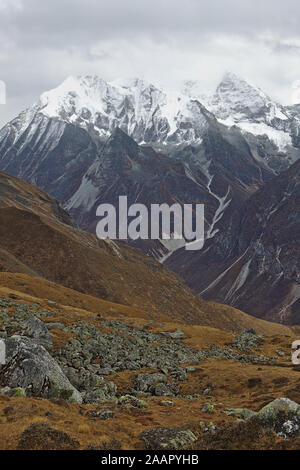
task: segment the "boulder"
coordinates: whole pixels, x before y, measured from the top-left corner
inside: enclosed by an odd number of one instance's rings
[[[246,420],[251,418],[257,415],[257,413],[251,410],[244,408],[229,408],[225,413],[229,416],[234,416],[238,418],[239,419]]]
[[[135,380],[135,384],[136,390],[144,392],[148,392],[154,385],[159,384],[167,383],[167,378],[164,374],[158,373],[153,373],[151,374],[145,373],[136,376]]]
[[[144,409],[142,408],[147,408],[148,406],[147,402],[136,397],[130,395],[126,395],[119,398],[118,403],[126,407],[127,408],[139,408]]]
[[[161,332],[162,335],[169,337],[173,339],[185,339],[186,337],[185,333],[182,331],[178,329],[174,332]]]
[[[185,448],[187,448],[197,439],[195,435],[189,430],[182,429],[178,428],[170,428],[156,427],[142,432],[139,438],[144,441],[147,449],[156,450],[179,450]]]
[[[40,320],[40,319],[36,317],[32,317],[24,321],[21,326],[22,330],[20,335],[31,338],[34,342],[44,347],[48,350],[52,349],[53,345],[52,338],[45,323]]]
[[[263,427],[274,430],[280,437],[295,437],[299,436],[300,424],[300,405],[293,401],[287,398],[278,398],[264,407],[258,412],[257,417],[262,425]]]
[[[59,366],[46,350],[43,346],[39,345],[30,338],[19,336],[13,336],[5,340],[6,348],[6,364],[0,367],[0,385],[4,387],[17,388],[19,387],[25,390],[27,396],[34,396],[48,398],[60,398],[81,403],[82,399],[81,395],[71,384],[64,374]]]
[[[212,414],[214,411],[214,405],[211,403],[205,403],[201,411],[204,413],[207,413]]]
[[[114,382],[110,381],[108,382],[104,382],[99,386],[87,391],[85,395],[84,396],[84,403],[92,404],[96,404],[108,402],[116,402],[117,400],[116,395],[117,391],[117,387]]]
[[[174,394],[171,389],[167,384],[163,383],[158,383],[154,388],[154,395],[157,396],[173,396]]]
[[[89,418],[94,419],[96,419],[105,420],[114,418],[114,413],[111,409],[107,408],[102,408],[94,410],[89,410],[86,414]]]

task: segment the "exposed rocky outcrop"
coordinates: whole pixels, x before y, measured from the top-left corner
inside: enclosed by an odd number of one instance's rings
[[[48,350],[51,350],[53,345],[52,338],[46,325],[40,319],[35,317],[31,317],[24,321],[21,325],[22,330],[19,335],[30,337],[36,344],[43,346]]]
[[[278,398],[264,407],[258,412],[257,417],[264,427],[274,430],[279,436],[286,438],[299,436],[300,432],[300,405],[287,398]]]
[[[30,338],[18,336],[13,336],[5,340],[6,350],[6,364],[0,367],[0,382],[1,386],[16,387],[21,387],[25,390],[27,395],[51,398],[62,398],[73,401],[81,402],[82,398],[79,392],[73,387],[65,376],[57,363],[43,347],[37,344]]]

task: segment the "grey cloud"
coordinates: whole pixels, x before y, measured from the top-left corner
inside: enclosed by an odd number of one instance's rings
[[[0,79],[6,80],[8,91],[8,105],[0,107],[0,125],[37,99],[41,92],[57,85],[69,74],[97,73],[107,80],[122,76],[138,75],[148,80],[174,87],[183,79],[198,79],[203,85],[204,91],[209,87],[214,87],[226,68],[246,76],[277,98],[288,101],[291,83],[300,77],[299,52],[297,44],[300,39],[298,20],[300,12],[300,3],[296,0],[193,0],[18,0],[0,0]]]
[[[298,33],[299,28],[298,23],[300,8],[298,0],[267,0],[262,1],[218,0],[161,0],[144,1],[138,0],[87,0],[83,2],[78,0],[25,0],[23,4],[23,9],[15,13],[13,23],[18,29],[22,38],[29,41],[37,37],[47,37],[54,41],[66,38],[66,33],[70,32],[73,41],[78,41],[83,37],[93,39],[90,35],[117,37],[126,34],[130,37],[133,32],[152,33],[155,40],[155,34],[165,34],[184,31],[231,33],[233,30],[242,34],[252,35],[258,32],[273,29],[282,34]]]

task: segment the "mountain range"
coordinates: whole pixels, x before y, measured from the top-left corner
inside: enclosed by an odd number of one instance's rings
[[[164,450],[226,450],[299,449],[300,402],[299,367],[291,361],[291,346],[299,337],[299,253],[300,163],[297,139],[298,107],[286,108],[271,101],[264,93],[228,73],[212,97],[200,96],[198,82],[184,83],[181,94],[169,94],[138,81],[107,83],[93,76],[67,80],[58,90],[43,94],[40,101],[0,130],[0,184],[0,449],[11,450]],[[97,205],[105,202],[117,205],[119,196],[128,196],[128,203],[204,203],[206,241],[201,251],[185,251],[185,239],[120,241],[98,239],[95,234]]]
[[[156,260],[128,246],[108,240],[99,240],[93,235],[79,229],[57,201],[34,185],[0,172],[0,346],[5,348],[5,364],[0,364],[0,449],[11,450],[140,450],[252,449],[299,449],[299,366],[293,365],[290,358],[291,345],[299,336],[300,327],[282,325],[250,316],[233,307],[201,299],[177,276]]]
[[[190,254],[176,240],[138,241],[130,244],[155,257],[182,276],[199,295],[236,306],[253,315],[283,323],[299,324],[299,216],[297,212],[299,205],[300,112],[298,106],[284,106],[277,103],[262,91],[234,74],[226,73],[213,96],[203,96],[199,83],[190,81],[183,84],[180,91],[166,91],[138,79],[107,82],[96,76],[70,77],[57,88],[42,94],[38,102],[5,126],[0,132],[0,169],[36,185],[57,199],[82,229],[95,233],[97,205],[104,202],[116,204],[119,195],[127,195],[129,204],[140,202],[148,206],[153,203],[204,203],[206,212],[206,243],[202,252]]]

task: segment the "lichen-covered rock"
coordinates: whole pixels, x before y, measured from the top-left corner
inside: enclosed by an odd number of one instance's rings
[[[162,335],[167,336],[173,339],[185,339],[186,337],[185,333],[182,331],[178,329],[174,332],[163,332],[160,334],[164,334]]]
[[[204,413],[207,413],[212,414],[214,411],[214,405],[211,403],[205,403],[201,411]]]
[[[36,344],[33,340],[26,337],[17,336],[13,336],[5,340],[6,348],[6,364],[0,367],[0,385],[4,387],[7,386],[13,388],[22,387],[25,391],[27,396],[35,396],[49,398],[62,398],[71,401],[82,402],[81,394],[74,388],[64,374],[59,366],[46,350],[43,346]]]
[[[23,388],[19,387],[15,388],[5,387],[1,389],[0,390],[0,394],[7,395],[13,397],[26,397],[26,392]]]
[[[147,402],[136,397],[130,395],[126,395],[119,398],[118,403],[126,407],[127,408],[147,408],[148,406]]]
[[[85,395],[84,398],[84,403],[95,404],[109,402],[116,402],[117,400],[116,396],[117,388],[117,387],[114,382],[110,381],[108,382],[104,382],[98,387],[88,391]]]
[[[135,380],[135,384],[136,390],[144,392],[146,392],[150,391],[151,387],[152,387],[157,384],[166,384],[167,382],[167,378],[164,374],[158,373],[153,373],[151,374],[145,373],[136,376]]]
[[[246,420],[251,418],[257,415],[257,413],[251,410],[244,408],[229,408],[225,413],[229,416],[234,416],[240,419]]]
[[[59,322],[49,322],[45,324],[47,325],[46,326],[48,330],[57,329],[63,330],[65,329],[65,325]]]
[[[214,433],[217,429],[217,426],[212,422],[207,423],[202,421],[200,421],[199,425],[201,430],[204,432]]]
[[[52,338],[47,327],[44,322],[42,322],[39,318],[35,317],[31,317],[23,322],[21,326],[22,330],[21,335],[24,336],[30,337],[33,341],[49,350],[53,347]]]
[[[162,400],[160,404],[163,406],[167,406],[171,407],[174,406],[174,402],[166,400],[163,401]]]
[[[102,408],[94,410],[90,410],[85,414],[89,417],[93,419],[96,419],[105,420],[114,418],[114,413],[111,409],[107,408]]]
[[[139,438],[144,441],[147,449],[156,450],[177,450],[181,449],[186,448],[191,444],[197,439],[195,435],[189,430],[182,429],[176,428],[170,428],[156,427],[142,432]]]
[[[171,391],[171,387],[164,383],[160,383],[156,385],[154,389],[154,395],[157,396],[173,396],[174,394],[172,390]]]
[[[251,353],[253,349],[254,350],[257,350],[262,345],[263,341],[263,336],[262,335],[258,335],[255,330],[251,329],[247,330],[245,330],[240,333],[235,339],[233,343],[234,348],[246,353]]]
[[[185,370],[179,367],[170,372],[171,377],[175,380],[180,381],[186,381],[187,379],[187,374]]]
[[[17,388],[13,388],[11,392],[12,392],[12,395],[10,396],[16,397],[20,397],[25,398],[26,396],[26,390],[25,392],[24,388],[20,387],[15,387]]]
[[[299,435],[300,425],[300,405],[287,398],[278,398],[267,405],[260,410],[257,415],[258,418],[263,427],[274,430],[280,437],[295,437]]]

